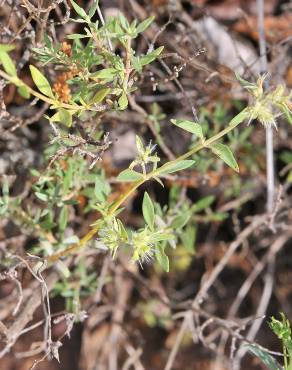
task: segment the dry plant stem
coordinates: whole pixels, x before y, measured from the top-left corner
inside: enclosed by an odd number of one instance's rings
[[[266,127],[266,160],[267,182],[267,211],[271,213],[273,209],[274,204],[275,188],[274,161],[273,144],[273,130],[271,126]],[[267,64],[266,43],[264,25],[264,0],[257,0],[258,20],[259,41],[260,55],[260,61],[261,69],[262,73],[267,73]],[[267,88],[267,80],[265,84]]]
[[[276,253],[281,249],[291,236],[291,232],[283,235],[276,240],[271,247],[271,249],[267,258],[268,260],[268,265],[266,273],[264,277],[264,287],[261,299],[260,300],[257,311],[255,315],[258,319],[254,321],[249,330],[246,338],[252,342],[255,338],[258,332],[265,317],[266,311],[268,307],[272,293],[273,289],[274,281],[274,273],[276,257]],[[239,370],[240,368],[241,359],[242,359],[248,350],[244,347],[240,347],[235,357],[234,366],[234,370]]]
[[[135,370],[146,370],[140,361],[140,358],[143,352],[141,348],[136,349],[129,343],[128,342],[125,346],[125,350],[126,350],[129,356],[127,360],[125,362],[122,368],[122,370],[130,370],[133,366]]]
[[[209,290],[232,256],[244,241],[250,235],[261,225],[269,218],[266,214],[259,217],[256,217],[253,222],[240,233],[234,242],[231,243],[227,251],[223,257],[218,263],[210,275],[202,285],[199,291],[193,301],[191,305],[191,309],[195,311],[200,311],[200,305],[207,294]],[[188,312],[187,310],[183,317],[183,319],[179,333],[176,338],[175,345],[172,349],[165,367],[164,370],[169,370],[171,369],[177,352],[182,340],[184,334],[188,328],[187,323],[189,319]]]
[[[22,333],[27,324],[33,317],[34,312],[39,306],[43,296],[42,293],[42,287],[43,286],[39,287],[39,281],[35,281],[31,288],[33,293],[28,297],[22,308],[13,321],[9,327],[7,327],[5,335],[6,345],[4,349],[0,353],[0,358],[10,351],[11,348]],[[49,292],[59,279],[59,274],[55,271],[50,273],[46,278],[46,285]]]
[[[179,349],[181,343],[183,339],[185,333],[188,328],[188,324],[189,312],[188,312],[185,317],[182,323],[179,331],[177,335],[176,340],[172,349],[165,367],[164,370],[171,370],[172,367]]]
[[[135,182],[130,188],[130,189],[123,194],[121,196],[112,206],[110,210],[109,216],[113,215],[119,208],[135,191],[138,188],[147,181],[151,179],[159,176],[163,171],[167,171],[167,168],[172,166],[177,163],[190,157],[202,149],[207,148],[231,131],[240,124],[244,120],[242,119],[235,123],[230,124],[223,130],[218,133],[209,139],[200,142],[193,148],[184,154],[172,161],[168,162],[162,166],[145,175],[142,179]],[[92,228],[80,241],[80,242],[69,247],[63,251],[58,252],[48,257],[46,261],[51,262],[57,261],[60,258],[71,254],[75,252],[85,245],[89,241],[90,241],[98,231],[99,227],[98,225]],[[237,117],[244,114],[245,110],[242,110],[233,120]]]
[[[240,306],[244,299],[247,295],[256,279],[264,269],[266,265],[270,263],[279,252],[285,244],[292,236],[291,231],[278,238],[274,241],[269,250],[262,259],[258,261],[258,262],[251,273],[246,279],[242,285],[232,305],[231,306],[227,315],[227,319],[231,320],[235,319],[236,314]],[[221,353],[224,353],[225,346],[227,342],[228,338],[228,333],[223,333],[221,337],[220,344]]]
[[[264,257],[260,259],[249,276],[247,278],[241,287],[238,293],[236,298],[230,308],[228,314],[228,318],[234,318],[241,304],[251,288],[252,285],[263,270],[269,261],[273,259],[274,257],[281,249],[287,241],[292,235],[290,231],[290,233],[286,234],[275,240],[275,242],[271,246],[269,250]]]
[[[261,216],[256,217],[253,222],[240,233],[235,241],[231,243],[227,251],[223,257],[213,270],[210,275],[203,284],[193,302],[193,307],[199,305],[206,297],[209,290],[213,285],[215,281],[226,265],[231,257],[242,243],[250,234],[267,220],[268,216],[266,214]]]

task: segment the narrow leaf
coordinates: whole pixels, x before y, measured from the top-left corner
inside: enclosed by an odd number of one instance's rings
[[[88,17],[91,19],[95,13],[98,6],[98,4],[99,0],[94,0],[94,2],[92,6],[90,8],[88,13]]]
[[[199,212],[207,208],[214,202],[215,198],[213,195],[209,195],[211,196],[207,196],[201,199],[197,202],[191,207],[192,212]]]
[[[162,233],[158,232],[160,233],[155,233],[150,236],[149,241],[153,243],[156,243],[162,241],[169,241],[174,239],[174,235],[172,234]]]
[[[17,76],[16,68],[15,67],[14,63],[10,57],[6,52],[0,52],[0,61],[2,64],[5,71],[5,72],[11,76]]]
[[[94,191],[95,195],[98,200],[98,201],[103,202],[105,201],[110,190],[109,188],[103,179],[99,176],[97,176],[95,180],[95,186]]]
[[[196,162],[193,160],[183,160],[176,162],[177,161],[171,162],[170,162],[162,166],[160,170],[159,169],[160,174],[168,174],[176,172],[182,170],[186,169],[193,165]]]
[[[89,35],[79,34],[70,34],[72,35],[67,35],[66,38],[69,39],[73,39],[73,40],[87,38],[91,37]]]
[[[121,182],[131,182],[139,180],[144,176],[142,174],[132,170],[128,169],[127,169],[123,171],[118,175],[117,180]]]
[[[174,119],[171,119],[171,122],[175,125],[184,130],[194,134],[201,139],[205,138],[204,137],[201,125],[197,123],[191,121],[179,119],[178,120]]]
[[[144,66],[150,63],[156,59],[161,53],[162,52],[164,47],[162,46],[153,51],[141,57],[139,62],[140,62],[141,65]]]
[[[68,127],[71,127],[72,125],[72,116],[69,111],[63,108],[60,108],[58,111],[58,113],[59,121],[64,124]]]
[[[232,152],[229,147],[223,144],[219,143],[212,145],[211,148],[212,152],[225,162],[227,165],[231,167],[234,171],[239,172],[239,168],[237,163]]]
[[[128,100],[127,95],[124,91],[118,101],[119,106],[122,110],[126,109],[128,105]]]
[[[41,92],[45,95],[51,98],[54,98],[54,96],[49,83],[45,76],[35,67],[32,65],[29,66],[33,81],[40,91]]]
[[[280,366],[274,358],[267,352],[255,345],[246,345],[247,348],[249,352],[250,352],[261,360],[269,370],[281,370],[281,368]]]
[[[154,226],[154,215],[155,217],[154,207],[153,203],[148,193],[146,192],[145,191],[143,200],[142,209],[143,215],[146,222],[149,226],[152,230]]]
[[[144,31],[148,28],[155,18],[156,17],[152,16],[148,18],[143,21],[138,25],[136,29],[138,34],[139,33],[140,33]]]
[[[159,264],[163,269],[165,272],[169,272],[169,261],[168,256],[163,252],[165,251],[158,251],[156,254],[156,258]]]
[[[0,52],[6,52],[6,53],[15,49],[15,46],[14,45],[6,44],[0,44]]]
[[[30,94],[28,90],[25,85],[21,85],[23,86],[19,86],[17,89],[18,92],[20,96],[24,97],[22,98],[28,99],[30,98]]]
[[[248,116],[248,114],[246,110],[243,110],[232,119],[229,124],[231,126],[236,126],[245,120]]]
[[[86,13],[75,1],[71,0],[70,1],[74,9],[79,16],[84,19],[87,18],[87,14]]]
[[[9,197],[9,184],[6,176],[4,175],[2,187],[2,192],[3,198],[5,198]]]
[[[49,201],[48,200],[48,196],[44,193],[39,192],[35,192],[35,196],[39,199],[45,202]]]
[[[175,217],[170,226],[173,229],[179,229],[186,225],[187,221],[188,222],[191,215],[189,212],[185,213],[185,212]]]
[[[186,228],[186,229],[182,235],[181,234],[181,239],[183,243],[185,248],[190,252],[192,253],[195,252],[196,233],[196,227],[192,225],[188,225]]]
[[[100,79],[113,79],[118,73],[118,71],[116,69],[112,68],[106,68],[92,74],[91,76]]]
[[[61,210],[59,217],[59,218],[58,222],[60,231],[64,231],[66,228],[68,221],[68,211],[67,207],[64,206]]]
[[[112,90],[109,88],[104,88],[97,91],[97,92],[90,101],[89,104],[96,104],[101,103],[104,99],[109,93]]]

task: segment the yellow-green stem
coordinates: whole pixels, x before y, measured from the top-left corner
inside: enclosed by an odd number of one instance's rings
[[[0,70],[0,76],[19,87],[24,86],[30,94],[45,102],[46,102],[51,105],[61,108],[70,109],[75,111],[86,110],[95,110],[93,108],[78,105],[74,105],[61,102],[57,100],[52,99],[36,91],[29,86],[16,76],[11,76],[5,73],[4,71]]]
[[[144,183],[152,178],[157,177],[169,167],[178,162],[185,159],[190,157],[201,149],[206,148],[210,146],[215,142],[230,132],[242,122],[244,118],[235,123],[232,123],[236,118],[240,116],[244,117],[245,110],[243,110],[235,117],[233,119],[226,128],[207,140],[203,140],[194,147],[184,154],[172,161],[168,162],[162,166],[153,171],[149,173],[140,180],[136,181],[129,190],[122,194],[120,198],[114,203],[110,209],[109,216],[112,216],[115,212],[134,192],[134,191]],[[63,251],[58,252],[48,257],[47,259],[49,262],[53,262],[57,260],[61,257],[68,255],[76,251],[82,247],[90,240],[91,240],[98,231],[99,227],[100,226],[96,225],[76,244],[69,247]]]

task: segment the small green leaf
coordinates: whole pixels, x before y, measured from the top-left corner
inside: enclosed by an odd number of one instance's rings
[[[181,239],[185,248],[190,252],[192,253],[195,251],[196,233],[196,227],[192,225],[188,225],[181,236]]]
[[[54,98],[54,96],[49,83],[45,76],[35,67],[32,65],[29,66],[33,81],[40,91],[41,92],[45,95],[51,98]]]
[[[162,241],[168,241],[175,238],[173,234],[157,232],[153,234],[152,234],[149,239],[150,242],[155,243]]]
[[[50,38],[46,32],[44,32],[44,41],[47,48],[50,49],[52,48],[52,42]]]
[[[159,264],[163,269],[165,272],[169,272],[169,261],[168,256],[163,252],[165,251],[161,250],[156,252],[156,258]]]
[[[127,95],[124,91],[118,101],[119,106],[122,110],[126,109],[128,105],[128,100]]]
[[[139,62],[141,66],[144,66],[151,63],[153,61],[160,55],[163,50],[164,47],[162,46],[145,55],[140,58]]]
[[[2,52],[6,52],[6,53],[11,51],[15,49],[15,46],[14,45],[6,44],[0,44],[0,53]]]
[[[10,57],[6,52],[0,52],[0,62],[1,62],[6,73],[12,76],[16,77],[17,75],[16,69],[14,63]]]
[[[171,119],[171,122],[175,125],[184,130],[194,134],[201,139],[205,138],[204,137],[201,125],[197,123],[191,121],[179,119]]]
[[[191,215],[191,213],[189,212],[183,213],[175,217],[170,226],[173,229],[179,229],[186,225],[187,221],[188,222]]]
[[[81,18],[86,19],[88,17],[86,13],[75,1],[71,0],[70,1],[73,7],[76,12]]]
[[[221,159],[229,166],[234,170],[234,171],[239,172],[239,168],[237,163],[232,152],[229,147],[225,145],[220,143],[216,143],[210,147],[213,153],[219,157]]]
[[[100,176],[97,176],[95,180],[95,184],[94,193],[98,201],[103,202],[105,201],[107,196],[109,192],[109,190],[105,183],[101,178]]]
[[[283,151],[280,155],[280,157],[281,161],[282,161],[287,164],[288,164],[292,163],[292,152],[287,150],[285,151]]]
[[[125,241],[127,240],[128,242],[128,234],[125,227],[120,219],[117,219],[117,221],[119,233],[122,239]]]
[[[63,108],[60,108],[58,111],[58,117],[60,122],[64,124],[68,127],[71,127],[72,125],[72,116],[69,111]]]
[[[4,175],[2,187],[2,192],[3,198],[6,198],[6,200],[9,196],[9,185],[7,177]]]
[[[213,195],[209,195],[211,196],[207,196],[201,199],[197,202],[191,207],[191,211],[194,213],[199,212],[206,209],[207,208],[214,202],[215,198]]]
[[[35,196],[39,199],[45,202],[49,201],[48,200],[48,196],[44,193],[39,192],[35,192]]]
[[[143,200],[142,209],[143,215],[146,222],[149,226],[152,230],[154,226],[154,215],[155,217],[154,207],[153,203],[148,193],[146,192],[145,191]]]
[[[56,269],[63,275],[65,279],[68,279],[70,277],[71,273],[68,267],[60,260],[58,260],[55,264]]]
[[[29,99],[30,98],[30,94],[26,86],[24,85],[20,86],[17,89],[17,90],[19,94],[19,95],[26,99]]]
[[[58,223],[59,227],[59,228],[61,232],[65,230],[68,222],[68,211],[67,207],[64,206],[61,210],[59,217]]]
[[[91,19],[95,13],[98,6],[98,4],[99,0],[94,0],[93,4],[92,5],[89,10],[88,15],[89,18]]]
[[[136,29],[137,33],[139,33],[143,32],[148,28],[155,18],[156,17],[152,16],[148,18],[143,21],[138,25]]]
[[[128,30],[130,26],[128,21],[123,14],[119,14],[119,20],[121,25],[124,29],[125,30],[127,31]]]
[[[229,122],[229,126],[236,126],[245,120],[248,116],[248,114],[246,110],[241,111],[239,114],[238,114]]]
[[[245,346],[248,350],[250,352],[261,360],[266,367],[270,370],[281,370],[281,368],[280,366],[274,358],[267,352],[255,345],[250,344]]]
[[[4,175],[2,187],[2,197],[0,197],[0,215],[4,215],[7,211],[9,206],[9,185],[7,177]]]
[[[72,35],[67,35],[66,38],[68,39],[77,40],[85,38],[89,38],[90,37],[89,35],[79,34],[70,34]]]
[[[141,139],[137,134],[135,137],[135,141],[138,153],[143,155],[144,151],[144,147],[143,143]]]
[[[113,79],[118,73],[118,71],[114,68],[106,68],[92,74],[91,76],[95,78],[102,79]]]
[[[96,104],[101,103],[104,99],[109,93],[112,90],[109,88],[103,88],[96,92],[96,93],[90,101],[89,104]]]
[[[237,73],[235,73],[235,75],[240,84],[244,87],[250,89],[255,89],[256,87],[256,85],[244,79]]]
[[[117,181],[124,182],[131,182],[139,180],[143,178],[143,176],[142,174],[135,171],[134,170],[126,169],[119,174],[117,178]]]
[[[282,104],[277,106],[282,110],[282,112],[285,114],[287,121],[290,122],[288,123],[292,125],[292,116],[291,112],[286,105]]]
[[[183,160],[176,162],[177,161],[170,162],[162,166],[159,170],[159,174],[168,174],[183,170],[188,168],[194,164],[196,162],[193,160]]]
[[[216,213],[212,213],[212,214],[208,216],[211,221],[219,222],[224,220],[228,218],[228,213],[218,212]]]

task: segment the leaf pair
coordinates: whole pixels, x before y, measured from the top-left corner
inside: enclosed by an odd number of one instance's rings
[[[31,65],[29,66],[32,78],[35,84],[41,93],[50,98],[54,99],[54,95],[52,91],[51,87],[48,80],[47,79],[35,66]]]
[[[231,150],[228,146],[221,143],[216,143],[210,146],[211,151],[216,155],[235,171],[239,173],[239,168],[237,163]],[[197,136],[200,139],[204,141],[205,140],[201,125],[198,123],[186,120],[180,119],[172,119],[171,122],[178,127]],[[238,115],[231,121],[230,125],[236,125],[246,118],[246,112]]]
[[[169,162],[164,165],[157,170],[156,169],[157,175],[157,176],[161,175],[165,175],[169,174],[186,169],[193,165],[196,162],[193,160],[181,160],[177,161],[176,160]],[[127,169],[123,171],[118,175],[117,180],[121,182],[131,182],[138,181],[142,179],[143,179],[143,174],[130,169]]]

